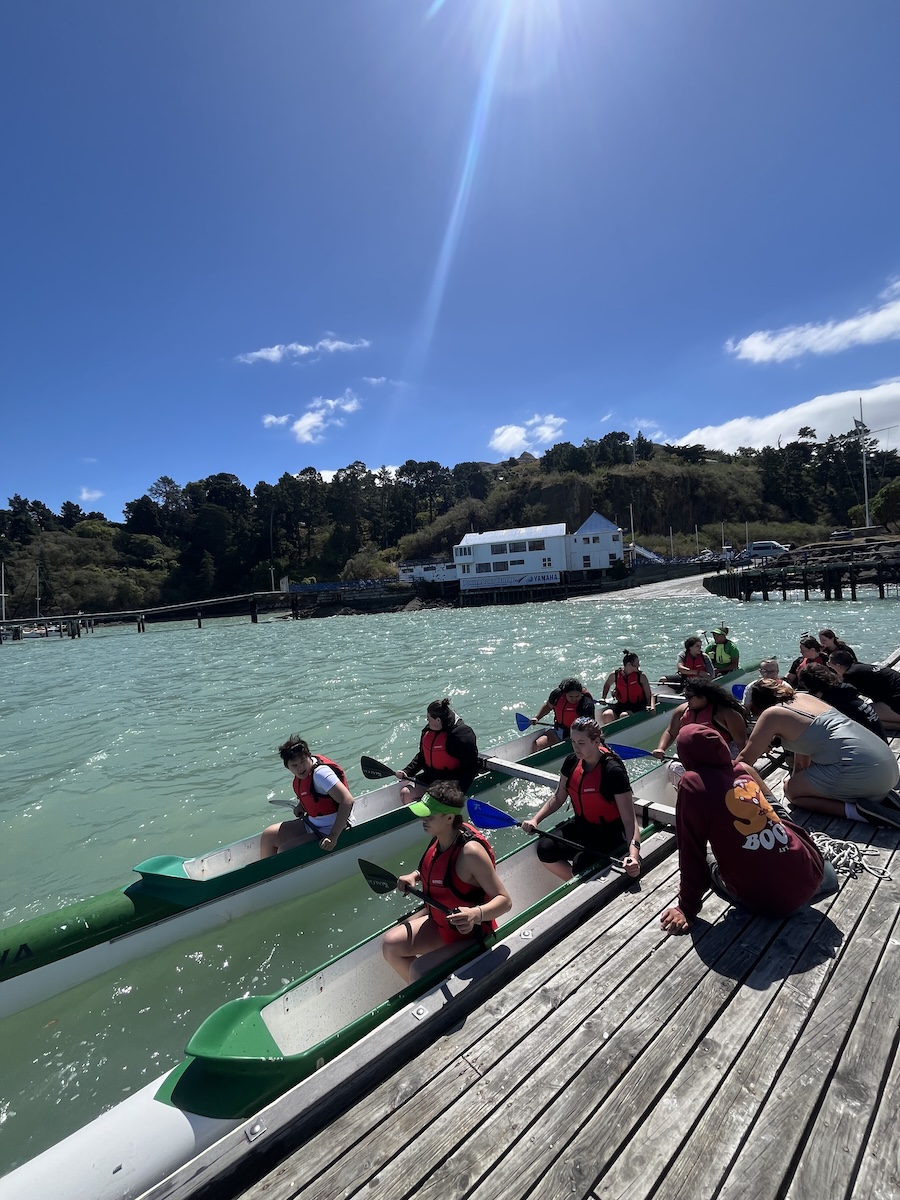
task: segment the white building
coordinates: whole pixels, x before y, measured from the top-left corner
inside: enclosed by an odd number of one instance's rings
[[[445,563],[421,563],[401,562],[398,566],[398,573],[400,582],[412,583],[417,582],[427,582],[432,583],[457,582],[459,574],[457,564],[453,562]]]
[[[525,587],[559,584],[568,576],[584,577],[584,573],[607,570],[623,557],[621,531],[611,522],[596,513],[592,514],[574,534],[568,535],[564,523],[467,534],[454,549],[454,561],[458,567],[461,591],[480,588]]]

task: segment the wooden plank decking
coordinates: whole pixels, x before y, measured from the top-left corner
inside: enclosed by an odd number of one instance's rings
[[[808,824],[881,850],[873,862],[892,871],[894,880],[843,877],[839,893],[787,921],[751,917],[710,896],[690,937],[668,937],[659,930],[659,913],[676,895],[677,859],[668,858],[483,1004],[458,1028],[363,1097],[348,1096],[348,1110],[242,1195],[245,1200],[335,1200],[339,1197],[499,1200],[574,1198],[796,1200],[886,1200],[900,1196],[900,1066],[897,993],[900,976],[900,832],[812,818]]]

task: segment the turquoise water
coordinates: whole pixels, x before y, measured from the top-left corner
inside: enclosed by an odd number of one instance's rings
[[[400,767],[414,754],[427,702],[448,695],[486,747],[515,736],[514,710],[532,714],[563,675],[577,674],[596,695],[625,648],[636,650],[651,681],[671,670],[685,635],[726,621],[746,663],[774,652],[786,669],[802,632],[832,625],[866,660],[882,658],[897,643],[897,602],[737,604],[705,595],[663,600],[632,592],[590,601],[289,622],[209,621],[201,631],[189,624],[100,631],[77,640],[42,640],[0,645],[0,915],[6,923],[126,883],[135,862],[159,853],[193,854],[253,833],[281,815],[267,800],[290,795],[290,779],[274,749],[293,730],[346,767],[355,794],[368,789],[357,764],[363,752]],[[28,1158],[176,1063],[190,1034],[215,1007],[236,994],[271,991],[393,919],[406,903],[400,896],[376,897],[359,876],[312,897],[249,917],[110,973],[0,1024],[3,1066],[0,1084],[0,1172]],[[510,784],[488,798],[526,813],[532,804],[526,785]]]

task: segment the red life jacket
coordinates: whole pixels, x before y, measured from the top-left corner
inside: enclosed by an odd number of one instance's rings
[[[605,757],[614,757],[611,751],[601,746],[601,759],[592,769],[586,771],[583,762],[579,759],[567,780],[567,793],[572,802],[576,815],[593,824],[609,823],[621,820],[621,816],[615,802],[607,798],[600,790]]]
[[[324,817],[338,811],[338,803],[329,795],[320,793],[314,789],[314,775],[316,766],[326,766],[331,768],[346,787],[347,781],[345,772],[337,763],[322,755],[312,755],[313,768],[303,780],[293,777],[293,790],[300,806],[308,816]]]
[[[683,665],[693,672],[705,673],[705,668],[703,660],[703,653],[695,655],[686,654],[685,660]]]
[[[584,699],[593,700],[589,692],[583,692],[580,699],[573,705],[568,701],[565,693],[560,694],[553,706],[555,725],[568,731],[579,715],[579,710]]]
[[[445,773],[450,776],[460,765],[460,760],[448,752],[446,747],[448,731],[443,730],[435,732],[429,729],[423,732],[420,743],[420,749],[427,767],[437,772]]]
[[[617,702],[629,706],[637,705],[646,706],[646,699],[641,681],[641,672],[637,671],[626,674],[622,668],[615,672],[615,687]]]
[[[437,838],[432,840],[422,857],[418,867],[422,883],[422,889],[430,898],[443,904],[452,909],[457,907],[461,901],[468,907],[476,907],[490,899],[479,886],[468,884],[461,880],[456,871],[456,864],[462,849],[467,842],[474,840],[484,847],[494,863],[495,858],[492,846],[482,834],[470,824],[465,823],[451,846],[442,852]],[[438,927],[443,941],[448,943],[471,935],[462,934],[450,924],[447,915],[432,907],[428,913]],[[473,931],[485,936],[497,928],[496,921],[485,921]]]

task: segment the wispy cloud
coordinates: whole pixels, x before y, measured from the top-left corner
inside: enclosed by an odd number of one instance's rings
[[[677,444],[702,444],[710,448],[733,452],[740,446],[760,448],[766,445],[775,445],[780,437],[783,442],[796,439],[800,428],[806,426],[814,428],[820,442],[830,436],[849,432],[859,414],[859,400],[863,400],[866,425],[872,430],[884,430],[874,434],[884,446],[897,446],[900,439],[898,408],[900,404],[900,380],[894,379],[864,389],[827,394],[762,417],[739,417],[721,424],[698,427],[676,439]]]
[[[98,462],[98,459],[95,457],[83,457],[81,461],[86,464],[94,464]]]
[[[250,364],[261,361],[273,363],[302,359],[317,353],[332,353],[347,352],[368,348],[371,343],[365,339],[357,339],[350,343],[327,335],[314,344],[307,344],[295,342],[267,347],[237,356],[235,361]]]
[[[554,443],[558,438],[567,419],[548,414],[543,416],[537,415],[520,425],[503,425],[495,429],[489,443],[491,449],[507,456],[517,455],[527,450],[533,452]]]
[[[331,426],[342,426],[344,422],[344,414],[350,414],[358,411],[361,406],[359,400],[349,387],[341,397],[330,399],[317,396],[307,407],[307,411],[292,424],[291,431],[298,442],[305,443],[315,443],[321,441],[327,428]]]
[[[92,502],[102,497],[104,494],[101,490],[90,489],[82,486],[79,498],[81,502]]]
[[[290,414],[279,415],[267,414],[262,417],[262,425],[266,428],[284,426],[290,418]]]
[[[729,339],[725,345],[726,350],[740,359],[757,363],[786,361],[807,354],[834,354],[853,347],[900,339],[900,281],[893,281],[879,296],[881,306],[863,310],[855,316],[843,320],[786,327],[775,331],[757,331],[739,340]]]

